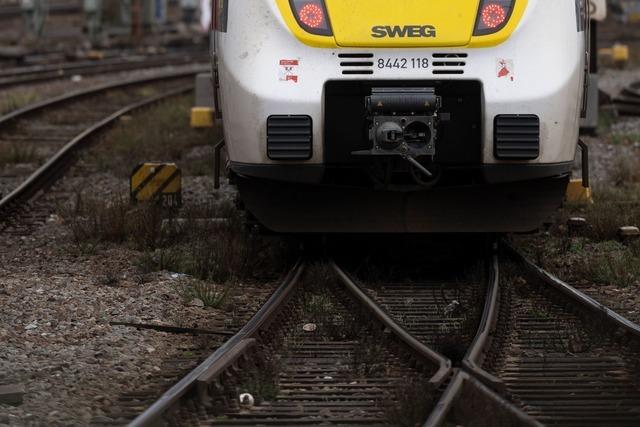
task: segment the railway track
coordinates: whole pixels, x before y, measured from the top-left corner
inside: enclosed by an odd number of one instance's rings
[[[640,116],[640,82],[635,82],[624,88],[621,94],[613,99],[612,101],[618,113],[618,114],[628,116]]]
[[[11,181],[3,178],[3,188],[6,195],[0,199],[0,232],[23,233],[39,222],[43,222],[50,213],[51,207],[46,203],[39,204],[39,196],[54,184],[74,162],[76,154],[91,142],[91,137],[114,123],[120,118],[136,110],[176,95],[185,93],[193,89],[193,76],[204,69],[195,67],[187,71],[158,74],[154,76],[103,85],[50,99],[19,109],[0,118],[0,144],[32,148],[34,152],[41,153],[45,161],[25,179],[19,177]]]
[[[386,425],[389,410],[397,406],[397,391],[408,385],[406,378],[414,379],[412,386],[423,391],[415,404],[428,409],[432,402],[424,393],[434,393],[446,380],[450,371],[449,361],[410,336],[362,293],[354,293],[327,276],[333,271],[328,267],[309,267],[307,263],[300,262],[270,299],[250,322],[206,361],[181,381],[130,425],[156,425],[163,420],[173,425]],[[236,400],[239,392],[257,389],[254,405],[243,406]],[[380,341],[362,343],[361,325],[374,326],[366,336],[378,331]],[[361,316],[376,320],[371,323],[362,322]]]
[[[389,281],[373,285],[356,279],[332,261],[319,267],[300,262],[259,313],[239,332],[129,425],[176,425],[417,425],[433,426],[452,425],[521,426],[563,425],[630,426],[640,423],[640,363],[638,359],[640,328],[531,264],[514,251],[509,262],[498,258],[497,250],[487,263],[482,279],[450,281],[441,278],[410,283]],[[441,340],[443,328],[460,341],[453,352]],[[479,310],[446,314],[441,307],[449,307],[454,306],[480,306]],[[244,392],[256,394],[253,404],[243,404],[238,397]]]
[[[487,291],[485,308],[478,334],[463,361],[464,375],[469,375],[528,415],[531,425],[590,426],[631,426],[640,424],[640,364],[638,360],[640,328],[529,262],[516,251],[507,246],[506,250],[515,264],[504,264],[505,269],[500,279],[497,258],[494,262],[496,276]],[[454,387],[446,392],[445,401],[452,407],[463,391]]]
[[[120,72],[158,67],[184,65],[207,62],[207,52],[179,52],[153,56],[137,55],[108,58],[97,61],[89,60],[11,68],[0,69],[0,89],[21,85],[28,85],[62,79],[75,75],[90,76],[102,74]]]
[[[410,425],[422,424],[432,412],[441,414],[443,406],[438,401],[455,371],[451,360],[423,343],[400,324],[341,268],[334,261],[318,265],[298,264],[260,312],[236,335],[132,422],[130,426],[172,425]],[[521,414],[515,407],[477,382],[465,388],[474,391],[467,400],[480,406],[493,408],[482,425],[496,425],[500,416],[513,425]],[[237,399],[242,392],[256,393],[253,404],[245,405]]]

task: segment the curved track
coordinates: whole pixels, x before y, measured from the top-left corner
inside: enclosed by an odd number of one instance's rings
[[[56,97],[15,111],[0,118],[0,144],[18,144],[23,147],[30,144],[36,150],[43,150],[52,153],[46,162],[0,200],[0,231],[10,230],[20,233],[26,227],[32,226],[34,222],[43,221],[49,213],[49,207],[39,208],[36,200],[41,192],[47,190],[73,164],[76,154],[90,141],[90,137],[109,126],[121,117],[135,110],[167,98],[190,91],[193,87],[192,77],[203,69],[195,67],[193,70],[161,74],[150,77],[109,84]]]
[[[640,115],[640,82],[634,82],[623,89],[620,95],[619,95],[612,100],[618,114],[628,116],[636,116]]]
[[[0,89],[21,85],[28,85],[62,79],[75,75],[89,76],[158,67],[185,65],[206,62],[208,56],[206,52],[181,52],[152,56],[136,55],[110,58],[94,61],[88,60],[64,63],[59,63],[47,65],[37,65],[24,67],[6,68],[0,71]]]
[[[511,402],[528,416],[520,415],[520,422],[530,425],[593,426],[637,426],[640,422],[640,364],[637,357],[640,346],[640,328],[531,263],[509,246],[504,246],[516,264],[506,264],[507,272],[501,280],[496,259],[494,283],[488,288],[484,315],[476,339],[463,361],[464,372],[476,379],[506,402]],[[455,403],[463,393],[459,387],[450,387],[442,401],[448,414],[465,413]],[[431,419],[431,425],[441,425],[444,417]]]
[[[410,283],[360,283],[333,261],[313,265],[301,260],[264,306],[243,329],[133,421],[130,426],[173,425],[417,425],[429,427],[452,425],[539,427],[545,425],[580,426],[636,426],[640,421],[640,364],[637,355],[640,350],[640,328],[532,264],[507,246],[503,246],[513,261],[499,258],[496,244],[481,279],[472,274],[467,281],[428,280]],[[457,351],[443,357],[440,323],[460,342]],[[452,301],[478,308],[475,312],[442,314],[443,297],[450,307]],[[255,402],[244,405],[237,397],[244,392],[255,393]]]
[[[162,422],[177,425],[386,425],[393,408],[404,405],[398,401],[402,388],[410,386],[425,392],[419,394],[417,405],[429,411],[437,390],[443,385],[450,373],[450,362],[408,334],[374,303],[335,266],[339,279],[317,283],[319,277],[326,279],[331,269],[325,267],[324,274],[304,273],[310,267],[301,261],[292,271],[282,285],[254,318],[235,336],[133,422],[132,426],[156,425]],[[249,382],[257,389],[265,389],[255,383],[255,376],[272,370],[277,389],[267,398],[263,396],[255,405],[245,407],[238,405],[237,396]],[[377,342],[362,342],[362,327],[369,328],[366,335],[383,333]],[[279,365],[277,369],[268,368],[275,359]]]

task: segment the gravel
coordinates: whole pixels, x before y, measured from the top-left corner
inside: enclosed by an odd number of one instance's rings
[[[27,392],[20,406],[0,405],[0,426],[46,425],[61,426],[118,423],[113,414],[121,396],[141,389],[158,378],[163,366],[193,350],[214,347],[222,342],[220,337],[174,334],[109,325],[112,322],[140,323],[232,332],[264,302],[274,287],[273,283],[237,284],[221,310],[207,307],[185,291],[185,287],[195,282],[195,278],[168,271],[143,274],[136,264],[140,254],[126,245],[102,244],[94,250],[84,250],[71,244],[70,231],[55,213],[55,206],[74,198],[76,194],[82,192],[106,198],[128,194],[128,182],[109,173],[93,173],[82,160],[40,201],[51,207],[52,214],[30,234],[19,236],[0,233],[0,385],[23,384]],[[221,196],[214,194],[212,176],[185,176],[183,185],[185,204],[203,204],[233,197],[233,190],[226,186]],[[208,150],[203,148],[194,151],[193,156]],[[157,390],[158,397],[165,390]]]

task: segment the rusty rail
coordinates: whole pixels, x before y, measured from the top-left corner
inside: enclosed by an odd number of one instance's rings
[[[425,345],[408,332],[392,318],[356,284],[354,280],[334,262],[332,260],[331,265],[340,278],[345,288],[387,328],[401,341],[418,354],[438,366],[438,370],[429,381],[430,385],[435,389],[441,386],[450,377],[452,370],[452,363],[449,359]]]
[[[500,244],[511,258],[521,264],[534,276],[539,279],[544,283],[560,292],[588,310],[600,315],[604,316],[604,318],[626,331],[635,337],[640,339],[640,325],[637,324],[627,319],[608,307],[576,289],[550,273],[536,265],[528,259],[507,242],[504,241]]]
[[[184,77],[193,76],[199,73],[208,71],[206,67],[200,66],[183,71],[167,73],[163,73],[148,77],[138,78],[124,81],[107,83],[90,88],[76,91],[40,101],[15,110],[0,117],[0,126],[3,126],[12,121],[36,112],[42,111],[46,108],[73,100],[105,92],[111,90],[117,89],[165,80]]]
[[[71,140],[51,158],[9,194],[0,201],[0,218],[9,218],[9,213],[19,205],[32,197],[39,191],[51,185],[55,179],[70,161],[73,154],[83,147],[91,136],[111,125],[119,118],[133,111],[160,101],[167,98],[189,92],[193,89],[193,83],[189,85],[148,98],[125,107],[96,123]],[[63,102],[73,98],[71,95],[58,98],[54,103]],[[52,104],[44,102],[36,108],[28,109],[28,113]],[[119,85],[107,85],[100,88],[117,88]],[[0,119],[0,125],[7,120]],[[125,86],[132,85],[128,81]],[[150,81],[160,79],[156,77]],[[143,83],[147,81],[143,79]]]
[[[0,71],[0,88],[8,88],[13,86],[40,83],[67,78],[72,75],[77,74],[87,76],[128,71],[173,65],[191,65],[195,63],[202,62],[206,59],[204,55],[196,55],[188,53],[177,53],[154,57],[144,57],[138,56],[106,59],[99,61],[87,61],[48,65],[17,68]]]
[[[502,381],[480,367],[486,356],[497,321],[499,298],[499,262],[495,244],[492,256],[488,263],[487,287],[484,307],[477,333],[462,362],[463,370],[457,371],[428,419],[422,427],[439,427],[445,425],[455,406],[460,400],[466,389],[471,388],[475,391],[476,398],[482,399],[484,404],[493,405],[495,411],[508,419],[511,425],[531,427],[541,427],[541,424],[530,417],[502,396],[506,389]]]
[[[166,414],[180,402],[181,398],[191,391],[195,391],[201,396],[206,393],[206,387],[214,381],[218,375],[249,350],[255,343],[255,338],[259,330],[269,324],[286,304],[296,288],[302,275],[307,267],[306,263],[300,260],[289,273],[283,282],[264,305],[246,325],[200,365],[169,390],[157,401],[142,414],[129,424],[130,427],[143,427],[160,425],[163,417]]]

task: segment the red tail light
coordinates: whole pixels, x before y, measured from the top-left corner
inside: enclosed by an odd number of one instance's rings
[[[474,34],[476,36],[491,34],[500,31],[507,23],[512,13],[515,0],[482,0],[480,6]]]
[[[326,8],[323,0],[290,0],[293,11],[299,25],[306,31],[313,34],[320,35],[330,36],[332,33]]]

